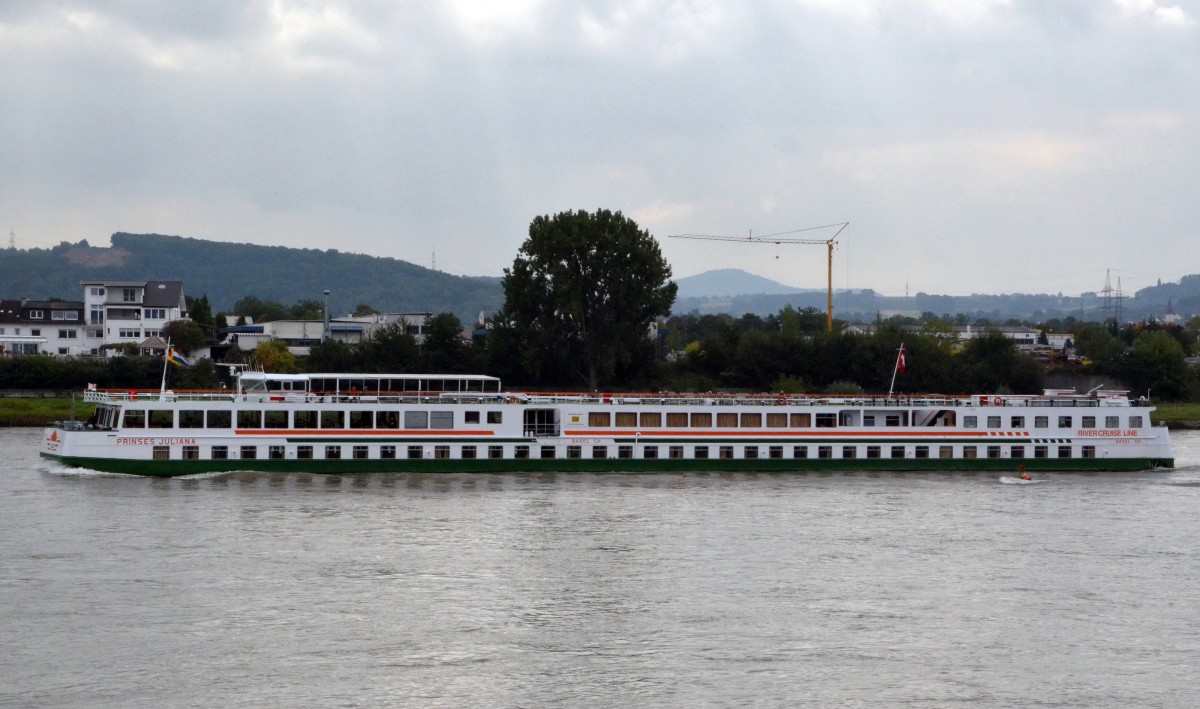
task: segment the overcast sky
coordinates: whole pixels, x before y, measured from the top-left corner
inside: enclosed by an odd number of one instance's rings
[[[734,266],[799,287],[825,287],[825,248],[686,241],[672,234],[768,234],[849,221],[835,256],[835,286],[944,294],[1099,291],[1108,268],[1126,291],[1200,272],[1200,193],[1200,0],[830,0],[545,2],[538,0],[216,0],[178,4],[159,0],[0,1],[0,227],[22,249],[80,240],[106,246],[111,232],[162,233],[222,241],[318,248],[400,258],[463,275],[499,275],[512,261],[534,216],[574,209],[622,210],[658,239],[677,277]]]

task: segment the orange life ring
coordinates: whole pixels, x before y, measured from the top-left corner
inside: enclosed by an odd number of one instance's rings
[[[992,398],[992,404],[998,406],[1003,405],[1003,401],[1001,395],[994,395]]]

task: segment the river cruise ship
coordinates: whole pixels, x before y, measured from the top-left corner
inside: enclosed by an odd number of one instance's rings
[[[1040,395],[822,395],[527,393],[505,392],[497,378],[477,375],[278,374],[242,372],[233,390],[190,392],[130,390],[88,390],[82,398],[96,407],[88,422],[64,422],[45,430],[40,455],[63,464],[100,471],[162,476],[228,471],[301,471],[314,473],[583,471],[606,472],[687,471],[1013,471],[1020,466],[1033,471],[1137,471],[1174,466],[1167,428],[1150,424],[1151,405],[1131,401],[1124,392],[1047,391]]]

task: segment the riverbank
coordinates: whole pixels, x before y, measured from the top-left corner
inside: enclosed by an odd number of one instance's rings
[[[94,407],[78,398],[41,396],[0,396],[0,427],[43,426],[59,421],[72,419],[85,420],[93,413]],[[1159,403],[1151,418],[1153,424],[1165,423],[1170,429],[1200,430],[1200,403]]]

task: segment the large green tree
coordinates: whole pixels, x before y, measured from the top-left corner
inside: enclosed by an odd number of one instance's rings
[[[653,349],[648,327],[657,317],[669,314],[678,287],[670,280],[672,273],[655,239],[623,214],[602,209],[595,212],[570,211],[551,216],[539,216],[531,222],[528,236],[502,280],[506,304],[493,320],[499,336],[516,344],[527,372],[540,383],[547,384],[575,380],[593,389],[612,383],[616,376],[652,365]]]

